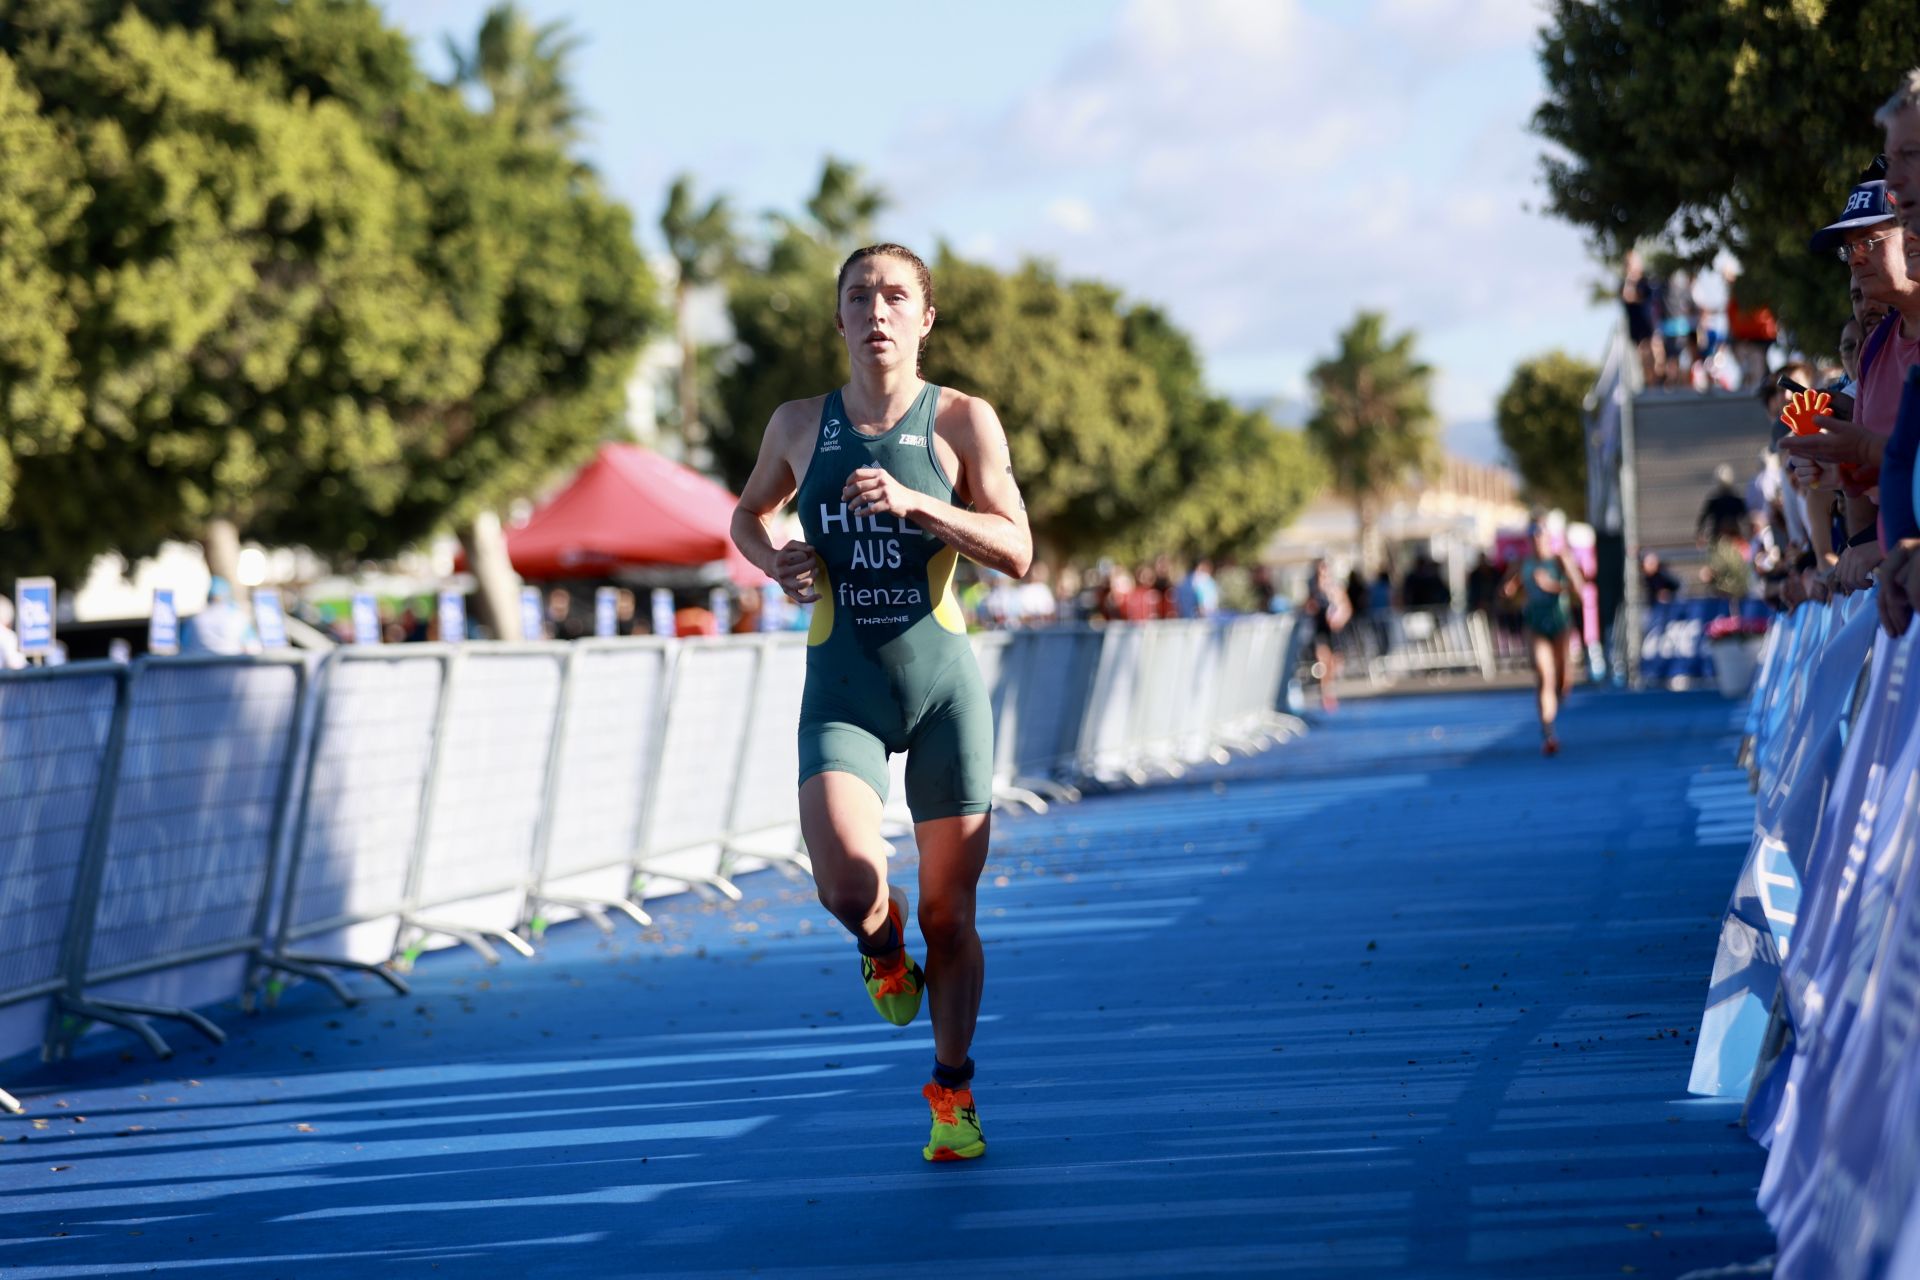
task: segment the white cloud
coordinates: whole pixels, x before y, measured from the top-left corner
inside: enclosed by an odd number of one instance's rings
[[[1234,391],[1264,390],[1241,381],[1268,370],[1276,383],[1331,348],[1332,335],[1360,306],[1386,309],[1394,326],[1418,329],[1425,349],[1449,353],[1443,410],[1451,416],[1488,416],[1491,397],[1517,360],[1557,341],[1598,346],[1606,325],[1587,308],[1589,267],[1576,232],[1535,213],[1538,142],[1525,131],[1540,90],[1530,51],[1539,15],[1530,0],[1382,0],[1364,11],[1311,9],[1296,0],[1136,0],[1105,35],[993,118],[916,130],[888,176],[912,214],[963,238],[977,228],[950,225],[956,209],[991,220],[1002,249],[1053,257],[1070,273],[1101,276],[1172,309]],[[988,189],[1016,200],[1013,207],[979,204]]]
[[[1049,202],[1045,210],[1047,221],[1070,235],[1085,235],[1096,227],[1097,218],[1093,209],[1085,200],[1069,197],[1062,197]]]

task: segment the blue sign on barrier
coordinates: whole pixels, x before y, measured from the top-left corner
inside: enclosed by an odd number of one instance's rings
[[[278,588],[258,587],[251,592],[256,634],[263,648],[271,650],[287,647],[289,642],[283,605]]]
[[[595,600],[595,636],[600,637],[611,637],[617,635],[617,589],[604,586],[596,589]]]
[[[157,588],[153,590],[147,647],[150,653],[158,655],[172,655],[179,651],[179,623],[173,589]]]
[[[351,615],[354,643],[358,645],[376,645],[382,642],[381,629],[376,602],[372,593],[360,592],[352,596]]]
[[[714,616],[718,633],[724,635],[731,633],[731,620],[732,605],[731,594],[726,587],[713,587],[709,594],[710,610]]]
[[[16,585],[16,631],[21,654],[28,656],[44,656],[53,652],[55,643],[55,583],[51,577],[20,578]]]
[[[520,616],[522,639],[529,642],[537,641],[543,638],[543,614],[541,598],[538,588],[527,586],[520,590]]]
[[[653,634],[657,636],[670,637],[676,634],[675,612],[672,592],[666,588],[655,588],[651,594],[651,614]]]
[[[1716,675],[1706,629],[1713,620],[1729,616],[1728,602],[1717,599],[1683,599],[1648,607],[1641,647],[1641,676],[1648,683],[1661,683],[1680,678],[1697,681],[1711,680]],[[1756,600],[1740,601],[1739,616],[1750,619],[1767,619],[1774,612],[1763,602]]]
[[[439,639],[444,642],[457,643],[465,640],[467,634],[464,596],[459,590],[441,590],[438,595],[437,608]]]

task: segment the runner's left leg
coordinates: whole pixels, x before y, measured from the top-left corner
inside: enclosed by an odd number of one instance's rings
[[[970,814],[919,822],[914,829],[920,858],[918,918],[926,948],[925,968],[937,1061],[952,1067],[962,1067],[968,1060],[983,990],[984,957],[976,925],[977,886],[988,856],[991,814]]]
[[[1536,678],[1536,695],[1537,711],[1543,738],[1551,738],[1557,713],[1560,672],[1553,655],[1557,647],[1564,653],[1564,639],[1529,631],[1530,655]]]

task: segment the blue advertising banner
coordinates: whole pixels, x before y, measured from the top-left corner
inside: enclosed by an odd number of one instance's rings
[[[153,591],[147,647],[149,653],[160,655],[171,655],[179,652],[179,622],[173,589],[157,588]]]
[[[288,647],[288,640],[284,610],[279,590],[274,588],[258,587],[252,590],[252,605],[257,636],[263,648],[271,650]]]
[[[520,598],[520,615],[522,640],[529,642],[541,640],[544,634],[542,601],[538,588],[528,586],[521,589]]]
[[[1710,1096],[1748,1096],[1784,963],[1792,953],[1814,835],[1835,772],[1840,766],[1851,691],[1871,648],[1878,618],[1873,610],[1858,609],[1832,641],[1793,672],[1798,714],[1786,730],[1790,739],[1803,744],[1785,769],[1762,778],[1749,853],[1725,913],[1708,998],[1697,1041],[1689,1092]]]
[[[381,630],[376,601],[371,593],[361,592],[352,596],[351,615],[354,643],[358,645],[376,645],[382,642]]]
[[[761,587],[761,608],[759,618],[759,629],[763,632],[777,632],[785,629],[787,605],[786,597],[777,585],[770,583]]]
[[[55,643],[55,583],[49,576],[18,579],[15,595],[16,613],[15,625],[21,654],[28,656],[44,656],[53,652]]]
[[[595,599],[595,636],[600,637],[609,637],[617,635],[617,589],[603,586],[596,590]]]
[[[677,630],[672,592],[666,588],[655,588],[651,594],[651,614],[653,634],[657,636],[670,637],[675,635]]]
[[[732,602],[730,593],[726,587],[713,587],[709,594],[710,610],[714,616],[719,634],[724,635],[731,633],[732,619]]]
[[[1641,676],[1648,683],[1663,683],[1680,677],[1695,681],[1712,680],[1715,673],[1706,627],[1715,619],[1730,615],[1728,602],[1720,599],[1683,599],[1648,607],[1641,651]],[[1740,617],[1765,620],[1774,612],[1759,600],[1740,601]]]
[[[459,643],[467,638],[466,613],[463,594],[456,590],[443,590],[438,593],[437,606],[439,640],[449,643]]]

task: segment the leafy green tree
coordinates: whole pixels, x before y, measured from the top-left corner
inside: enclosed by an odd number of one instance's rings
[[[1375,508],[1384,494],[1431,469],[1437,457],[1436,420],[1430,404],[1431,368],[1416,358],[1411,331],[1389,338],[1383,313],[1362,311],[1338,337],[1339,351],[1309,371],[1316,404],[1305,431],[1325,461],[1332,488],[1353,504],[1358,524],[1361,555],[1369,554]]]
[[[1278,430],[1265,414],[1245,411],[1206,391],[1201,362],[1188,337],[1158,308],[1138,304],[1125,314],[1127,349],[1152,370],[1168,408],[1169,438],[1154,456],[1134,504],[1139,515],[1115,548],[1132,558],[1171,550],[1189,557],[1234,558],[1252,554],[1325,486],[1324,466],[1300,433]]]
[[[732,212],[724,195],[714,197],[701,207],[695,199],[690,175],[682,175],[673,182],[659,223],[678,270],[673,293],[676,331],[681,351],[678,394],[682,439],[691,446],[704,442],[698,402],[703,356],[690,331],[688,311],[693,291],[720,282],[733,266],[738,248]]]
[[[1095,554],[1140,519],[1141,490],[1171,432],[1170,414],[1153,369],[1130,352],[1118,292],[1091,282],[1061,282],[1050,269],[1033,261],[1006,275],[942,251],[935,268],[942,310],[922,359],[927,379],[987,397],[1009,428],[1009,445],[1040,552],[1053,561]]]
[[[1802,345],[1830,351],[1847,313],[1846,276],[1837,263],[1808,254],[1807,238],[1837,215],[1858,172],[1880,149],[1872,115],[1920,50],[1920,7],[1907,0],[1710,0],[1681,4],[1665,0],[1552,0],[1539,50],[1548,98],[1535,115],[1534,129],[1566,153],[1542,160],[1552,211],[1590,233],[1597,248],[1616,259],[1637,240],[1662,240],[1698,264],[1727,247],[1743,264],[1742,301],[1769,304]]]
[[[244,77],[220,57],[209,34],[157,27],[134,10],[87,31],[71,3],[20,1],[0,33],[0,48],[41,98],[41,116],[77,162],[87,198],[60,242],[45,244],[42,262],[62,276],[61,293],[75,312],[63,388],[84,404],[83,424],[64,448],[32,457],[7,522],[67,573],[109,546],[139,556],[168,536],[207,539],[214,571],[232,573],[239,529],[305,504],[324,471],[340,470],[375,503],[398,496],[398,464],[410,437],[434,431],[430,409],[479,375],[482,346],[415,262],[426,218],[419,196],[371,146],[347,110]]]
[[[1496,429],[1520,476],[1528,499],[1536,504],[1565,511],[1571,518],[1584,519],[1586,502],[1586,452],[1583,403],[1599,375],[1596,366],[1558,350],[1521,362],[1496,404]]]
[[[138,556],[165,537],[204,536],[224,525],[344,558],[388,554],[430,532],[529,493],[590,450],[618,418],[625,376],[659,309],[625,209],[605,197],[593,176],[528,121],[560,116],[471,110],[459,92],[426,80],[407,43],[366,0],[136,0],[126,7],[103,0],[15,0],[0,43],[42,98],[41,112],[79,162],[90,202],[66,242],[47,251],[76,310],[69,367],[86,423],[70,448],[33,457],[30,510],[18,505],[0,536],[66,567],[109,545]]]
[[[84,400],[73,380],[71,337],[78,316],[65,295],[65,280],[53,263],[53,248],[63,244],[88,201],[79,160],[53,125],[41,115],[37,97],[23,84],[12,60],[0,54],[0,166],[8,176],[0,186],[0,296],[7,300],[0,312],[0,524],[4,521],[12,499],[17,457],[32,457],[64,448],[83,427]]]

